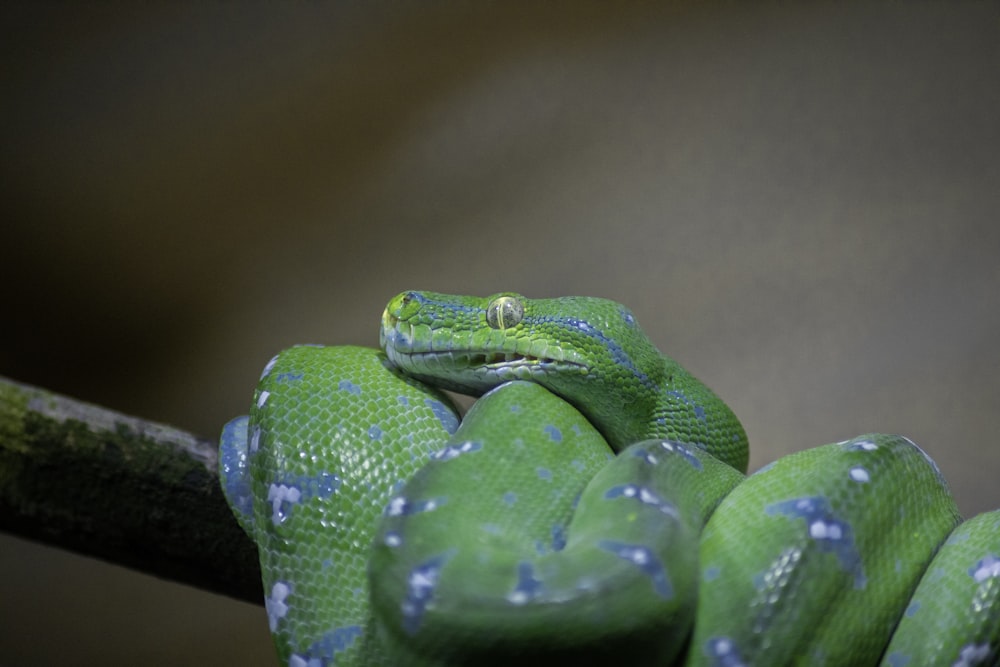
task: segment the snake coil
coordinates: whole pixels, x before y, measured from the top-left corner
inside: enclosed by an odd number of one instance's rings
[[[282,352],[265,367],[247,415],[225,425],[220,442],[220,476],[227,499],[239,523],[258,544],[267,617],[281,664],[292,667],[550,664],[711,665],[999,665],[1000,656],[1000,510],[963,522],[936,464],[901,435],[870,434],[786,456],[745,478],[749,447],[743,428],[723,400],[651,344],[628,309],[611,300],[583,297],[532,300],[509,292],[482,298],[410,291],[391,299],[382,316],[379,350],[345,346],[298,346]],[[481,396],[463,420],[443,389]]]

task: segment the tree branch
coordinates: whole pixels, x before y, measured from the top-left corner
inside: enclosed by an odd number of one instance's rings
[[[238,526],[227,505],[218,482],[216,444],[177,429],[122,414],[0,377],[0,530],[214,592],[257,603],[262,600],[258,560],[255,545]]]

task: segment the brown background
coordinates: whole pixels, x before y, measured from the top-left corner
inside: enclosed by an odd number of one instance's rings
[[[259,369],[275,351],[294,342],[374,343],[380,310],[392,294],[407,288],[483,294],[510,289],[534,296],[576,293],[612,297],[628,304],[658,345],[712,385],[740,414],[751,438],[753,469],[784,453],[874,430],[906,432],[938,461],[966,514],[1000,506],[999,419],[1000,10],[996,4],[730,5],[708,9],[674,5],[349,4],[202,8],[180,3],[36,8],[5,3],[0,11],[2,185],[0,374],[208,435],[246,407]],[[0,664],[273,664],[263,610],[1,536]]]

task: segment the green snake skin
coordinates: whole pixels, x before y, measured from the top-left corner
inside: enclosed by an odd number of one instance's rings
[[[258,545],[267,615],[281,664],[296,667],[442,665],[857,665],[999,665],[1000,656],[1000,510],[963,522],[935,463],[905,437],[873,434],[787,456],[744,479],[749,452],[745,433],[730,409],[712,392],[650,343],[627,308],[609,300],[581,297],[531,300],[509,292],[481,298],[406,291],[390,301],[382,316],[381,351],[366,348],[302,346],[283,351],[265,367],[248,416],[225,425],[220,444],[221,483],[237,520]],[[441,388],[481,396],[462,421]]]

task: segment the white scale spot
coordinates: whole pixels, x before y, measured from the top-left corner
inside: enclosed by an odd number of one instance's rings
[[[259,445],[261,434],[261,429],[259,425],[255,425],[250,434],[250,438],[248,447],[250,453],[254,453],[259,450]]]
[[[528,596],[526,592],[522,591],[515,591],[507,595],[507,600],[511,603],[515,605],[521,605],[527,602]]]
[[[278,360],[278,355],[276,355],[267,363],[262,372],[260,378],[261,379],[265,378],[271,371],[277,362]]]
[[[286,583],[279,581],[273,585],[271,595],[265,599],[265,606],[269,621],[270,632],[275,632],[279,620],[285,617],[289,609],[289,605],[284,602],[292,590]]]
[[[265,390],[260,393],[258,398],[257,405],[258,408],[261,408],[269,398],[270,392]]]
[[[810,536],[814,539],[824,539],[839,540],[842,536],[842,530],[840,526],[834,523],[827,523],[821,520],[812,522],[809,528]]]
[[[859,465],[850,469],[849,474],[851,479],[858,482],[865,483],[870,482],[870,476],[867,470]]]
[[[402,515],[406,507],[406,499],[400,495],[391,499],[388,506],[388,516],[398,516]]]
[[[855,445],[866,451],[872,451],[878,449],[878,446],[874,442],[866,440],[861,441],[857,441],[853,443]]]
[[[288,667],[310,667],[309,663],[302,657],[296,654],[292,654],[289,659]]]
[[[647,550],[640,548],[624,548],[619,551],[618,555],[638,565],[646,565],[649,561],[649,554]]]
[[[953,663],[953,667],[972,667],[976,665],[985,664],[991,657],[991,650],[989,644],[971,644],[962,648],[960,653],[959,660]]]
[[[458,446],[448,446],[432,455],[432,458],[436,460],[451,460],[463,454],[479,449],[480,445],[471,441],[467,441]]]
[[[743,661],[738,652],[737,648],[732,641],[725,637],[719,637],[708,640],[706,648],[706,654],[716,658],[713,664],[724,665],[727,667],[746,667],[747,663]]]
[[[438,571],[434,570],[417,569],[412,571],[408,579],[408,585],[410,590],[415,597],[421,598],[425,596],[427,592],[433,589],[436,584]]]
[[[398,533],[394,532],[387,532],[385,536],[384,542],[387,546],[392,547],[399,547],[402,543],[402,538]]]
[[[647,489],[642,487],[639,491],[640,496],[640,500],[644,503],[657,505],[661,503],[661,500]]]
[[[268,495],[268,499],[272,504],[272,521],[275,525],[279,525],[283,521],[285,517],[281,510],[281,504],[284,502],[297,503],[301,497],[301,491],[294,486],[278,485],[272,483],[269,488]]]
[[[987,579],[992,578],[1000,578],[1000,559],[989,556],[982,560],[979,568],[975,570],[973,575],[974,579],[977,583],[981,583]]]

